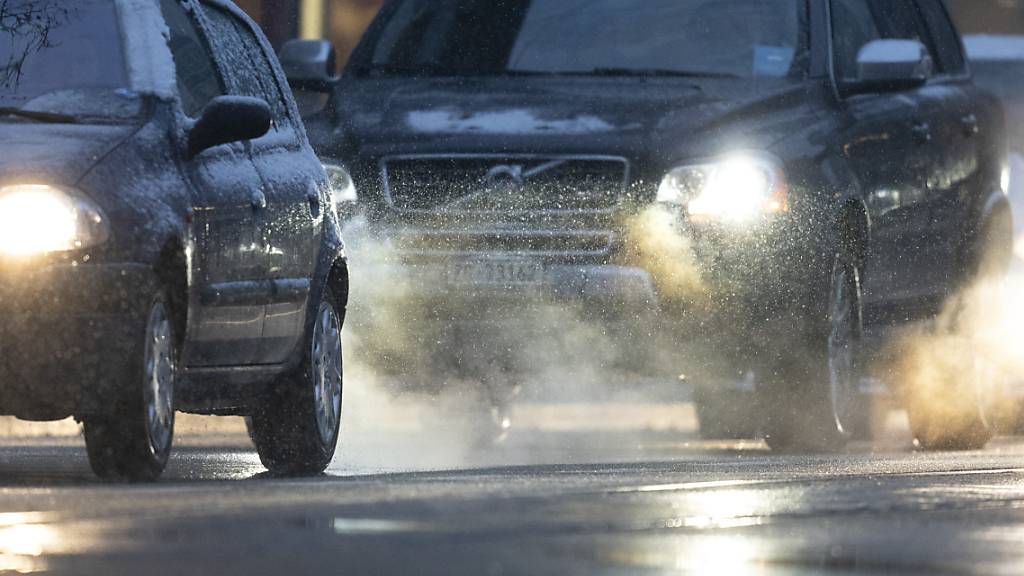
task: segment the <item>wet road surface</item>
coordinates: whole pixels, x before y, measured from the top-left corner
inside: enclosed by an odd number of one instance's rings
[[[428,450],[426,437],[394,430],[352,440],[325,476],[311,479],[273,479],[262,475],[258,461],[238,431],[183,437],[164,482],[150,485],[103,485],[90,476],[79,438],[8,439],[0,443],[0,571],[111,575],[117,574],[809,574],[813,573],[1010,574],[1024,571],[1024,440],[1000,439],[982,453],[919,454],[898,434],[879,446],[856,446],[842,455],[770,455],[760,443],[703,443],[681,430],[558,431],[527,426],[502,446],[450,461],[402,460]]]

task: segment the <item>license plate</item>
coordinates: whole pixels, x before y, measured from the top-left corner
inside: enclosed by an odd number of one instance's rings
[[[493,260],[491,261],[477,261],[451,262],[446,265],[446,276],[448,284],[459,286],[482,285],[498,285],[503,286],[522,285],[538,285],[543,283],[545,279],[545,269],[543,263],[529,260]]]

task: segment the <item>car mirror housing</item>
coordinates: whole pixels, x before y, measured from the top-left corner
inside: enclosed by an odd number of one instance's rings
[[[333,44],[325,40],[305,40],[297,39],[286,42],[279,51],[279,58],[289,82],[293,89],[314,92],[329,92],[337,79],[336,70],[336,52]]]
[[[931,77],[933,70],[933,63],[928,50],[923,44],[915,40],[886,39],[871,41],[861,48],[857,60],[857,76],[855,80],[842,82],[840,87],[844,95],[867,93],[894,92],[912,89],[923,85]]]
[[[188,134],[188,146],[190,158],[205,150],[219,145],[258,138],[266,134],[271,126],[271,110],[266,102],[258,98],[234,96],[222,96],[214,99],[206,106]]]

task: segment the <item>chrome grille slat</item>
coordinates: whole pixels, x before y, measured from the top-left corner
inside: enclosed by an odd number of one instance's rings
[[[383,158],[380,163],[385,198],[389,206],[398,212],[515,213],[599,213],[614,210],[622,199],[629,181],[629,164],[624,158],[611,156],[466,155],[402,155]]]
[[[601,258],[611,253],[616,240],[611,223],[627,189],[630,178],[630,165],[624,158],[611,156],[590,156],[465,154],[457,155],[429,154],[384,157],[379,163],[386,203],[390,210],[388,219],[396,231],[392,237],[399,252],[410,256],[499,257],[512,255],[551,258]]]

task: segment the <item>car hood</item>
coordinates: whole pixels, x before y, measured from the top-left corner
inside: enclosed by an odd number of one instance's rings
[[[347,79],[338,92],[336,115],[342,120],[338,126],[352,153],[367,155],[394,154],[413,149],[418,153],[436,151],[526,153],[565,152],[660,156],[669,159],[714,153],[716,148],[765,148],[807,122],[803,84],[781,81],[708,80],[697,83],[689,79],[667,78],[514,78]],[[323,151],[339,141],[338,133],[314,135],[315,142]]]
[[[0,149],[5,150],[0,160],[0,183],[7,184],[25,182],[74,185],[98,162],[136,130],[134,126],[47,124],[29,123],[0,123]]]

